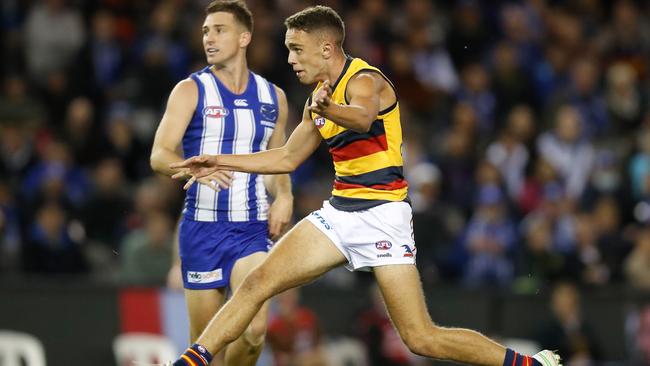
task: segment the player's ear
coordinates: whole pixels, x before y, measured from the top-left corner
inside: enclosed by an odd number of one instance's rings
[[[324,59],[328,59],[332,56],[333,46],[330,41],[326,40],[323,40],[322,43],[321,48],[321,52]]]
[[[240,34],[240,39],[239,41],[240,47],[244,48],[248,46],[250,44],[252,37],[252,33],[248,31],[245,31]]]

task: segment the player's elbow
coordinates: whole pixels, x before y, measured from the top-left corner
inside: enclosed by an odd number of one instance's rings
[[[164,164],[162,161],[161,157],[161,153],[158,149],[154,149],[150,155],[149,161],[151,169],[155,172],[160,173],[164,171]]]
[[[298,159],[295,153],[293,153],[286,145],[281,148],[281,152],[279,164],[275,164],[275,168],[273,173],[278,174],[285,174],[290,173],[296,170],[301,163]]]
[[[300,163],[294,158],[289,157],[284,159],[283,160],[281,164],[279,164],[279,171],[275,172],[278,174],[285,174],[290,173],[296,170]]]
[[[370,130],[373,121],[365,118],[359,121],[358,121],[354,129],[353,130],[358,133],[368,133]]]

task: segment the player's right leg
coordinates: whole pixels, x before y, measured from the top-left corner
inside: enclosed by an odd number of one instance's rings
[[[382,293],[390,317],[407,347],[416,354],[428,357],[477,365],[496,366],[535,366],[535,360],[545,357],[547,361],[539,364],[545,366],[559,366],[559,357],[550,351],[543,351],[533,357],[524,356],[505,348],[497,343],[477,332],[469,329],[447,328],[435,325],[428,314],[417,268],[412,264],[382,266],[373,268],[375,276]]]
[[[326,272],[346,262],[346,258],[336,247],[330,238],[307,220],[303,219],[276,244],[263,263],[250,272],[234,295],[219,311],[212,319],[197,342],[212,354],[218,352],[241,335],[255,315],[267,299],[287,289],[307,283],[317,278]]]

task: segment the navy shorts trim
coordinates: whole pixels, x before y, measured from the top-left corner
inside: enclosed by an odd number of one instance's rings
[[[179,235],[179,250],[184,288],[189,289],[205,289],[230,288],[230,278],[233,267],[237,260],[257,252],[269,252],[272,242],[268,239],[268,221],[229,222],[208,222],[196,221],[183,217],[180,224]]]

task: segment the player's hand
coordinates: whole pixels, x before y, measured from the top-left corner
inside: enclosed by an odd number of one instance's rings
[[[276,198],[269,209],[268,225],[269,227],[269,235],[272,240],[277,240],[287,229],[291,221],[293,210],[293,197],[285,197],[281,196]]]
[[[183,161],[170,164],[169,168],[178,172],[171,177],[174,179],[186,179],[189,175],[190,177],[183,189],[187,189],[198,179],[203,178],[211,175],[217,172],[219,167],[216,156],[204,154],[203,155],[195,156],[187,159]]]
[[[199,178],[196,181],[209,187],[217,192],[223,189],[228,189],[232,185],[233,177],[233,173],[228,171],[219,170],[214,173],[210,175],[205,177]]]
[[[233,172],[219,170],[212,174],[208,176],[192,180],[192,175],[191,174],[188,168],[182,168],[179,172],[175,173],[172,177],[178,180],[185,180],[189,182],[191,179],[192,183],[197,182],[205,185],[218,192],[223,189],[228,189],[232,184],[233,176]],[[186,187],[187,190],[191,184]]]
[[[332,91],[329,80],[325,80],[320,87],[312,97],[312,103],[308,108],[310,112],[316,113],[322,116],[330,105],[332,101]]]

